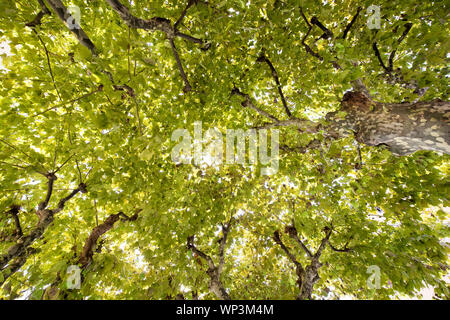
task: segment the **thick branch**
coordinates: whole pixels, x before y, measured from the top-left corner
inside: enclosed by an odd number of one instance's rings
[[[295,257],[284,244],[281,239],[279,231],[275,231],[273,237],[274,242],[278,244],[287,255],[291,261],[297,268],[303,269],[302,265],[299,263]]]
[[[284,244],[281,239],[279,231],[275,231],[273,236],[273,240],[278,244],[287,255],[291,261],[295,265],[297,278],[297,283],[301,293],[303,290],[304,282],[307,275],[307,274],[301,263],[299,263],[295,257],[288,249]]]
[[[223,252],[226,241],[226,237],[230,227],[230,223],[228,223],[226,227],[223,225],[223,237],[220,241],[219,254],[219,266],[215,265],[211,257],[203,252],[196,248],[194,244],[194,236],[188,237],[187,242],[187,248],[195,254],[205,260],[208,264],[208,269],[206,272],[210,279],[209,286],[209,290],[216,295],[219,299],[224,300],[231,300],[222,283],[220,279],[220,275],[223,267]]]
[[[34,21],[28,22],[30,23],[25,24],[25,26],[33,28],[39,25],[41,25],[41,21],[44,16],[47,15],[51,15],[51,13],[49,9],[48,9],[43,1],[44,0],[38,0],[39,3],[41,7],[41,9],[33,20]]]
[[[216,268],[214,263],[211,257],[208,255],[199,250],[194,244],[194,236],[190,236],[192,237],[188,237],[187,242],[187,248],[197,255],[203,259],[207,262],[210,269],[214,269]]]
[[[167,18],[156,17],[146,20],[136,17],[130,13],[130,10],[126,6],[122,5],[119,1],[115,0],[106,0],[111,7],[117,12],[122,20],[128,25],[133,28],[139,29],[150,30],[158,30],[162,31],[168,35],[169,37],[173,37],[174,33],[170,20],[166,19]]]
[[[49,210],[50,209],[38,209],[37,213],[39,217],[39,220],[37,225],[28,235],[22,236],[19,242],[9,247],[6,254],[0,255],[0,271],[10,267],[10,261],[24,256],[28,257],[30,251],[29,247],[33,244],[35,240],[41,238],[48,226],[53,222],[55,214],[63,210],[65,203],[75,196],[79,192],[83,193],[87,192],[86,185],[82,183],[78,188],[72,191],[69,195],[62,199],[60,201],[57,208]],[[47,193],[46,199],[50,199]],[[24,260],[20,267],[26,262]]]
[[[122,218],[123,221],[131,221],[136,220],[141,209],[138,209],[135,214],[131,217],[129,217],[122,212],[115,214],[111,214],[104,222],[93,229],[89,236],[86,240],[82,251],[79,257],[78,262],[83,267],[81,268],[86,268],[92,260],[93,253],[95,248],[96,248],[98,239],[104,234],[112,228],[116,222]]]
[[[81,44],[89,49],[93,55],[96,55],[96,49],[93,43],[84,31],[78,24],[73,27],[69,28],[72,33],[76,36],[78,40]],[[64,5],[60,0],[45,0],[54,12],[55,11],[60,19],[66,24],[71,16],[67,9]]]
[[[3,276],[3,280],[1,281],[0,282],[0,287],[5,283],[7,279],[20,269],[26,262],[28,257],[33,254],[37,252],[37,250],[33,248],[27,248],[27,249],[23,251],[23,253],[19,255],[13,260],[11,262],[8,266],[7,270],[3,272],[2,271]]]
[[[53,173],[48,173],[46,176],[48,180],[47,184],[48,184],[46,197],[44,201],[39,204],[38,209],[38,210],[42,210],[46,208],[50,200],[52,193],[53,189],[54,181],[58,180],[57,179],[56,175]]]
[[[179,71],[182,78],[185,84],[184,88],[183,89],[184,92],[188,92],[192,90],[192,88],[188,80],[184,70],[176,47],[173,39],[169,38],[169,40],[172,50],[174,56],[176,60]]]
[[[332,229],[328,227],[326,227],[325,226],[324,231],[326,235],[322,240],[320,245],[317,251],[314,255],[314,257],[317,261],[318,260],[327,244],[332,232]]]
[[[253,104],[249,95],[241,92],[239,89],[235,87],[232,91],[231,93],[232,95],[236,94],[245,98],[245,100],[240,104],[244,107],[249,107],[257,112],[263,116],[276,122],[276,123],[280,122],[277,118],[263,110],[257,107]]]
[[[296,230],[295,226],[291,225],[293,226],[288,226],[285,228],[285,232],[289,234],[289,236],[295,240],[300,246],[308,256],[310,258],[314,257],[313,256],[313,254],[311,252],[300,239],[298,236],[297,230]]]

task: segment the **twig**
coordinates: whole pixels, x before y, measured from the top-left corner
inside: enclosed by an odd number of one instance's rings
[[[57,93],[59,100],[62,101],[59,91],[56,85],[55,79],[53,73],[50,61],[49,53],[47,48],[44,42],[36,30],[33,28],[32,30],[36,35],[43,46],[44,48],[47,59],[47,63],[49,68],[49,70],[53,84],[54,87]]]

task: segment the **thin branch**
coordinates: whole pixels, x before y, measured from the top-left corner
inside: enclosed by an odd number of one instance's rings
[[[187,5],[183,11],[182,12],[179,18],[175,23],[173,27],[174,32],[174,36],[183,38],[189,41],[195,43],[202,44],[205,46],[200,49],[204,51],[205,51],[209,49],[211,45],[210,43],[209,43],[205,40],[194,37],[183,33],[178,31],[178,27],[182,22],[184,18],[186,15],[188,9],[193,5],[199,4],[199,0],[189,0]]]
[[[347,246],[348,242],[344,247],[345,248],[339,249],[335,248],[329,241],[328,243],[329,245],[332,250],[338,252],[348,252],[352,251],[352,248],[348,248]]]
[[[405,25],[405,29],[403,33],[399,39],[397,41],[399,46],[411,29],[413,24],[411,23],[406,23]],[[389,68],[392,72],[393,68],[393,60],[395,56],[397,49],[394,49],[391,53],[389,57]]]
[[[91,232],[89,236],[86,240],[82,251],[79,257],[78,262],[82,267],[83,269],[87,267],[92,260],[92,257],[99,238],[114,226],[115,223],[120,220],[132,221],[137,219],[138,213],[143,210],[138,209],[132,217],[127,217],[122,211],[116,214],[112,214],[101,224],[95,227]],[[120,219],[121,217],[125,217],[125,219]]]
[[[97,55],[96,48],[94,44],[80,26],[78,24],[68,29],[75,35],[80,43],[81,44],[89,49],[94,56]],[[46,0],[47,3],[63,22],[66,24],[71,16],[67,9],[64,5],[60,0]]]
[[[305,120],[296,118],[292,118],[292,119],[280,121],[274,123],[270,123],[262,125],[262,126],[255,127],[253,128],[258,130],[265,129],[270,129],[275,127],[286,126],[295,126],[299,129],[306,132],[313,133],[317,133],[320,125],[317,123],[313,122],[309,120]]]
[[[183,12],[181,16],[175,24],[175,26],[172,26],[170,20],[160,17],[155,17],[146,20],[136,17],[130,13],[130,11],[127,7],[123,5],[117,0],[106,0],[111,7],[118,13],[120,17],[128,26],[139,29],[150,30],[159,30],[165,33],[168,40],[177,63],[180,74],[185,84],[183,91],[188,92],[192,90],[192,88],[188,80],[184,70],[176,47],[173,39],[178,36],[197,43],[206,43],[206,42],[191,36],[186,35],[177,31],[178,24],[181,22],[185,15],[188,8],[195,3],[197,3],[197,0],[192,1],[190,0],[187,7]],[[201,50],[207,50],[209,47],[207,43]]]
[[[287,152],[296,152],[304,154],[313,149],[319,148],[321,145],[321,141],[317,139],[313,139],[313,140],[306,145],[307,146],[299,147],[292,147],[284,145],[280,145],[279,148],[284,151]]]
[[[300,11],[302,16],[308,27],[308,31],[307,32],[302,39],[301,43],[305,48],[307,52],[308,53],[314,57],[318,58],[321,61],[323,61],[323,57],[322,57],[317,53],[315,53],[305,41],[312,29],[312,25],[311,25],[303,12],[302,8],[300,6]]]
[[[220,238],[219,251],[219,260],[218,271],[219,277],[222,272],[224,263],[225,262],[224,253],[225,246],[227,241],[227,237],[231,227],[232,219],[230,219],[230,220],[226,225],[222,224],[222,231],[223,235],[221,239]]]
[[[47,185],[47,193],[44,201],[39,204],[38,209],[39,211],[44,210],[47,206],[49,202],[52,195],[53,189],[54,181],[58,180],[57,179],[56,175],[52,172],[46,174],[46,176],[48,180]]]
[[[33,158],[23,151],[11,144],[5,140],[1,138],[0,137],[0,142],[2,142],[11,148],[21,153],[31,160],[33,161]]]
[[[11,214],[15,223],[16,229],[16,234],[18,237],[18,238],[22,237],[23,233],[18,215],[20,211],[20,206],[18,205],[12,205],[10,209],[7,213]]]
[[[34,115],[32,116],[35,117],[44,114],[49,111],[59,108],[68,104],[69,104],[80,101],[81,100],[94,94],[103,90],[103,85],[99,85],[98,88],[90,92],[79,97],[66,102],[64,102],[55,106],[49,108],[45,110]]]
[[[278,74],[276,70],[270,60],[263,54],[262,54],[258,57],[257,61],[260,62],[266,62],[267,64],[271,70],[272,76],[273,77],[278,89],[279,94],[283,104],[285,111],[289,118],[293,117],[287,105],[284,95],[282,91],[282,87],[278,77]]]
[[[197,4],[198,0],[189,0],[187,5],[176,22],[175,21],[174,28],[175,32],[178,28],[178,26],[183,20],[186,15],[187,11],[192,5]]]
[[[72,154],[65,162],[64,160],[64,163],[59,166],[53,173],[57,173],[58,171],[64,167],[64,165],[76,154]]]
[[[314,255],[314,258],[317,259],[321,257],[322,252],[326,246],[326,244],[327,244],[332,232],[332,228],[328,227],[326,227],[325,226],[324,231],[326,235],[322,240],[320,245],[317,251]]]
[[[356,21],[359,15],[362,10],[362,7],[358,7],[356,13],[350,22],[346,27],[343,33],[342,38],[343,39],[345,39],[348,33],[353,25]]]
[[[1,163],[15,167],[21,169],[27,169],[30,167],[27,167],[15,164],[10,163],[0,160],[0,164]]]
[[[359,164],[357,165],[357,169],[361,169],[363,164],[361,150],[359,142],[357,142],[357,148],[359,160]]]
[[[211,43],[206,40],[201,39],[185,34],[178,31],[176,31],[175,36],[186,39],[187,40],[194,43],[203,44],[204,46],[200,48],[202,51],[206,51],[211,47]]]
[[[81,183],[83,182],[82,178],[82,174],[80,169],[78,160],[79,159],[75,158],[76,165],[79,176],[79,183]],[[73,144],[71,136],[70,127],[70,123],[68,126],[68,136],[69,142],[72,146]]]
[[[39,3],[41,7],[41,9],[33,20],[33,21],[30,22],[25,24],[25,26],[33,28],[39,25],[41,25],[42,21],[42,18],[46,15],[51,15],[51,13],[49,9],[48,9],[43,1],[44,0],[38,0]]]
[[[94,199],[95,214],[96,222],[96,226],[98,226],[98,212],[96,199]]]
[[[54,87],[57,93],[59,100],[62,101],[62,99],[56,84],[52,69],[49,54],[49,52],[45,44],[45,43],[40,36],[37,31],[33,28],[32,30],[36,35],[43,46],[45,51],[46,56],[50,74],[53,84]]]
[[[139,109],[139,105],[137,101],[136,97],[133,97],[133,99],[135,103],[136,107],[136,111],[138,122],[140,135],[142,136],[143,134],[142,125],[140,115]]]
[[[57,208],[51,210],[53,214],[57,213],[63,210],[66,202],[73,198],[77,193],[81,192],[82,193],[87,193],[86,184],[82,183],[80,183],[78,187],[72,191],[69,195],[61,199],[58,204]]]

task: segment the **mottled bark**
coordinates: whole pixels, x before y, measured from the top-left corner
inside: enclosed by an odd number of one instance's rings
[[[419,150],[430,150],[450,154],[450,103],[438,99],[426,102],[408,103],[383,103],[372,101],[360,92],[347,92],[343,98],[341,111],[346,111],[345,119],[337,119],[337,112],[327,114],[327,120],[331,121],[331,127],[339,131],[343,130],[354,130],[357,141],[372,146],[386,145],[391,152],[397,155],[407,155]]]

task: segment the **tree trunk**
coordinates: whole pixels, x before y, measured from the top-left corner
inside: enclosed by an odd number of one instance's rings
[[[223,285],[220,280],[220,275],[217,267],[216,267],[212,269],[210,268],[207,272],[210,277],[209,290],[215,294],[219,299],[224,300],[231,300],[230,296],[228,294],[224,288]]]
[[[328,114],[326,119],[332,122],[332,127],[339,130],[345,129],[354,131],[357,140],[361,143],[372,146],[386,145],[391,152],[397,155],[407,155],[419,150],[430,150],[450,154],[450,103],[442,100],[435,100],[426,102],[393,104],[374,102],[359,92],[347,92],[343,98],[341,111],[346,111],[345,119],[338,119],[338,112]]]
[[[319,263],[318,258],[314,258],[310,265],[306,266],[305,271],[301,280],[300,288],[300,292],[296,300],[311,300],[313,291],[314,285],[319,279],[318,271],[321,266],[320,261]]]

